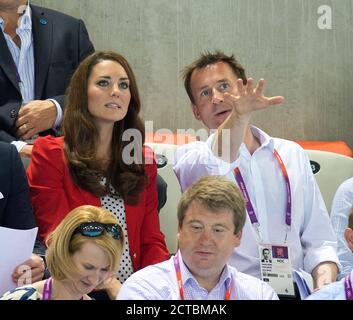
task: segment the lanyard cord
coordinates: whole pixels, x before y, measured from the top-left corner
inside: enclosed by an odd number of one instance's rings
[[[180,265],[179,262],[179,254],[178,251],[174,257],[173,256],[174,265],[176,272],[178,286],[181,300],[185,300],[184,293],[182,278]],[[233,282],[231,277],[231,280],[225,294],[224,300],[230,300],[231,293],[232,289],[232,284]]]
[[[353,291],[351,281],[350,279],[351,275],[350,273],[345,277],[344,282],[344,284],[346,300],[353,300]]]
[[[234,168],[235,178],[242,193],[245,201],[248,214],[251,222],[256,228],[259,234],[259,223],[254,209],[249,196],[245,183],[240,171],[239,167]],[[289,178],[288,173],[282,159],[276,149],[275,149],[273,153],[280,166],[285,182],[286,187],[287,199],[287,203],[285,219],[286,224],[287,228],[287,231],[290,230],[291,224],[291,209],[292,211],[291,205],[292,201],[291,200],[291,191]],[[287,239],[287,233],[286,236]],[[286,243],[286,238],[285,241]]]

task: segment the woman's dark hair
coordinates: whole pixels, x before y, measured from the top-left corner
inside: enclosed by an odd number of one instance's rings
[[[94,194],[99,197],[109,193],[109,185],[113,186],[116,192],[129,204],[136,204],[147,180],[143,162],[127,164],[123,161],[123,148],[131,142],[122,140],[122,135],[126,129],[134,129],[141,134],[141,140],[132,152],[132,156],[141,159],[142,151],[142,146],[144,142],[145,132],[144,126],[139,116],[141,105],[135,76],[127,60],[119,54],[112,52],[96,52],[84,59],[78,67],[72,77],[66,93],[66,103],[63,123],[64,139],[64,150],[71,175],[76,185]],[[97,160],[97,152],[99,140],[99,133],[93,117],[88,110],[88,80],[95,65],[106,60],[115,61],[123,67],[128,77],[131,96],[126,117],[114,124],[111,146],[111,157],[109,164],[105,166]],[[100,182],[103,177],[107,178],[105,186]]]

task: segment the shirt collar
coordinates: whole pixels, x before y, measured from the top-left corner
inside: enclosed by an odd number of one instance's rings
[[[31,13],[31,9],[29,5],[29,1],[28,1],[25,12],[20,19],[20,23],[19,28],[21,30],[32,30],[32,24]]]
[[[181,270],[183,285],[184,285],[192,281],[196,283],[200,286],[198,282],[194,276],[193,276],[188,268],[185,264],[182,257],[180,250],[179,251],[179,262]],[[227,264],[226,264],[224,268],[220,277],[220,279],[214,289],[219,287],[223,285],[224,284],[227,288],[231,280],[232,276],[231,272]]]
[[[21,16],[19,20],[20,22],[18,29],[23,30],[32,30],[31,7],[30,9],[29,1],[28,0],[26,7],[25,13]],[[0,27],[3,32],[4,30],[4,21],[2,17],[0,15]]]
[[[257,149],[269,148],[273,153],[274,151],[274,139],[260,129],[254,126],[251,126],[250,129],[252,133],[260,142],[260,147]],[[244,157],[248,158],[252,157],[251,156],[244,142],[240,145],[239,151]]]
[[[251,126],[250,128],[254,136],[259,139],[261,146],[260,148],[264,147],[268,147],[272,149],[273,152],[274,150],[274,139],[271,137],[266,133],[260,129],[255,126]]]

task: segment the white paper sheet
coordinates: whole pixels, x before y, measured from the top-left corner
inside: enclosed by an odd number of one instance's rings
[[[37,233],[38,229],[37,227],[32,229],[26,230],[20,230],[0,227],[0,296],[7,291],[16,288],[18,285],[12,281],[11,276],[14,270],[14,268],[31,257]]]

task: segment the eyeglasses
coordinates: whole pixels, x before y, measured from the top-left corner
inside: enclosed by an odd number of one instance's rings
[[[122,230],[119,224],[105,224],[98,222],[92,221],[90,222],[82,223],[81,225],[76,228],[73,234],[73,235],[79,233],[84,236],[89,237],[97,237],[103,234],[104,230],[111,235],[114,239],[119,240],[122,238]]]

